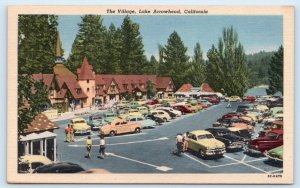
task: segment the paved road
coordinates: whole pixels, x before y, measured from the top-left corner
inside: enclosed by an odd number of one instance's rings
[[[264,156],[252,157],[244,154],[243,151],[231,153],[226,153],[223,158],[215,160],[207,160],[201,159],[194,155],[189,153],[185,153],[180,157],[173,155],[172,152],[175,148],[175,137],[176,133],[208,128],[219,118],[226,113],[235,110],[239,103],[233,103],[231,109],[226,107],[226,102],[220,104],[209,109],[196,114],[187,115],[179,118],[175,121],[169,122],[157,128],[145,130],[138,134],[132,134],[105,138],[107,146],[105,159],[100,159],[96,157],[99,147],[99,138],[96,132],[92,133],[93,141],[95,145],[92,149],[92,159],[85,158],[86,151],[85,144],[87,136],[77,136],[75,143],[65,143],[64,129],[67,122],[59,122],[61,129],[56,130],[57,138],[58,160],[73,162],[79,164],[86,169],[97,168],[102,168],[114,173],[275,173],[282,172],[282,167],[271,163]]]

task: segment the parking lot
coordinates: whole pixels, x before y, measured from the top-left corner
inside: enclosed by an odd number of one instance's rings
[[[199,113],[191,114],[183,116],[153,129],[144,129],[140,134],[131,134],[105,138],[106,142],[106,155],[104,159],[97,158],[99,147],[99,137],[97,132],[92,132],[91,136],[93,140],[92,155],[90,159],[84,157],[86,153],[86,142],[87,136],[76,136],[76,141],[72,143],[68,143],[64,142],[65,138],[65,134],[64,130],[68,121],[57,122],[61,128],[55,131],[57,135],[57,142],[58,160],[72,162],[80,165],[86,169],[91,169],[100,168],[105,169],[113,173],[282,173],[282,165],[274,163],[263,156],[250,156],[241,151],[226,153],[223,158],[215,159],[202,159],[191,153],[184,153],[179,157],[171,153],[175,150],[175,138],[176,134],[199,129],[204,129],[208,128],[219,118],[224,114],[235,110],[239,103],[232,103],[232,108],[226,108],[226,103],[221,103]]]

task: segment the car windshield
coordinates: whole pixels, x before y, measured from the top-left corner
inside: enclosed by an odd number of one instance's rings
[[[85,123],[85,120],[78,120],[80,121],[75,121],[75,123]]]
[[[273,137],[275,138],[279,135],[273,132],[269,132],[265,135],[268,137]]]
[[[204,134],[206,135],[200,135],[196,138],[198,138],[198,140],[203,139],[210,139],[214,138],[213,135],[209,134]]]

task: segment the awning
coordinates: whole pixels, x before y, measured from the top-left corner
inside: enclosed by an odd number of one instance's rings
[[[37,134],[38,133],[32,133],[25,136],[20,136],[21,139],[19,140],[22,141],[38,140],[42,139],[47,138],[52,138],[57,136],[57,134],[47,131]]]

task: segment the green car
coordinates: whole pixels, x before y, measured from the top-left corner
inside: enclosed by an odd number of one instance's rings
[[[132,101],[128,103],[127,106],[127,107],[133,109],[137,109],[135,108],[142,106],[136,101]]]
[[[200,112],[202,110],[202,106],[198,105],[198,104],[197,100],[188,100],[188,103],[192,105],[193,106],[195,106]]]
[[[119,118],[118,117],[117,114],[110,112],[106,112],[104,115],[103,119],[105,123],[102,124],[108,123],[110,123],[114,120]]]
[[[283,145],[278,147],[277,147],[271,150],[265,152],[265,156],[272,160],[279,161],[281,161],[282,163],[283,159]]]

